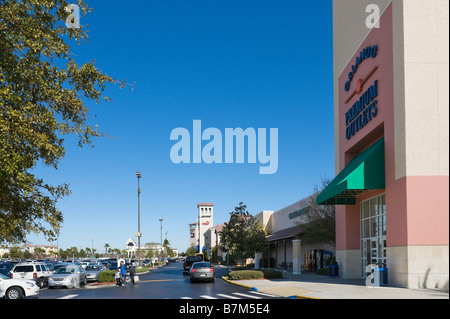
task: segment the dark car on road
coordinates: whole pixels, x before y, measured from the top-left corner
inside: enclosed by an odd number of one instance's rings
[[[198,255],[194,256],[188,256],[183,264],[183,274],[187,274],[190,270],[193,263],[203,261],[203,260],[202,256]]]

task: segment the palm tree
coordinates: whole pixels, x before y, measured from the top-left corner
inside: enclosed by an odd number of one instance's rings
[[[105,249],[105,255],[107,255],[108,249],[110,246],[108,243],[105,243],[104,247]]]

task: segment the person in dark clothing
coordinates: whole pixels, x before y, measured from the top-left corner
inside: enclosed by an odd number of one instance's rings
[[[131,283],[132,284],[134,285],[135,283],[134,276],[136,275],[136,271],[135,267],[133,263],[130,263],[129,271]]]

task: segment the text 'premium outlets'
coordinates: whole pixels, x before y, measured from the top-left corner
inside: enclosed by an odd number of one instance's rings
[[[222,133],[219,129],[210,127],[202,131],[201,124],[201,120],[193,120],[192,140],[189,130],[182,128],[173,129],[170,135],[170,140],[175,141],[179,141],[171,148],[170,155],[171,161],[176,164],[203,163],[209,164],[216,163],[223,163],[228,164],[245,162],[245,140],[247,140],[248,151],[247,156],[248,163],[257,163],[257,159],[262,164],[267,166],[260,166],[259,174],[275,174],[278,169],[278,128],[270,128],[269,135],[269,154],[267,154],[268,149],[267,144],[268,140],[266,135],[268,131],[264,128],[248,128],[244,130],[241,128],[225,128],[225,147],[223,153],[223,137]],[[210,141],[205,144],[202,146],[202,141]],[[192,159],[191,156],[191,140],[192,142]],[[234,157],[237,159],[234,163]]]

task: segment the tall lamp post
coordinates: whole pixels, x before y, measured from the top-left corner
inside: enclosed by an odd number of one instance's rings
[[[138,231],[136,234],[138,238],[138,267],[142,266],[141,265],[140,256],[140,238],[142,234],[141,235],[140,228],[140,193],[141,191],[139,182],[141,177],[142,177],[140,172],[136,172],[136,175],[138,179]]]
[[[163,230],[162,223],[163,219],[159,219],[161,226],[161,244],[160,259],[160,263],[162,260],[163,249],[162,240],[162,228]]]

